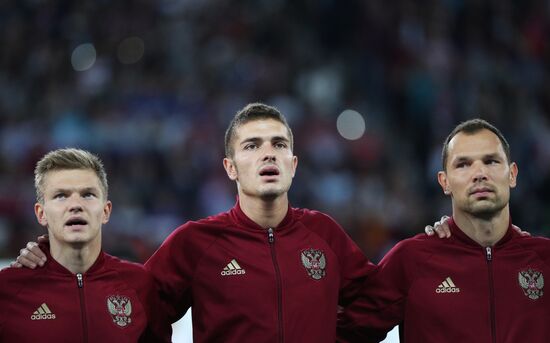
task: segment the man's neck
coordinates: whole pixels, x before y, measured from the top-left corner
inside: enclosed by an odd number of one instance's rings
[[[50,242],[50,253],[55,260],[74,274],[81,273],[85,273],[94,264],[98,257],[101,249],[101,244],[89,244],[77,247],[68,245],[61,245],[54,242]]]
[[[504,236],[509,226],[509,222],[510,218],[509,213],[509,207],[507,206],[499,212],[489,218],[480,218],[464,212],[453,210],[453,217],[457,225],[466,235],[479,244],[484,247],[493,246]]]
[[[278,226],[286,216],[288,209],[288,199],[287,194],[285,194],[273,199],[261,199],[241,194],[239,194],[239,204],[241,209],[247,217],[263,228],[274,228]]]

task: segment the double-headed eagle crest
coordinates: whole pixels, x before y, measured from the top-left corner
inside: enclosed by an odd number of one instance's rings
[[[312,249],[308,249],[301,252],[301,259],[302,263],[306,270],[309,276],[315,280],[319,280],[326,275],[325,267],[326,269],[326,259],[324,253],[320,250]]]
[[[518,278],[519,284],[523,290],[524,293],[529,299],[536,300],[543,296],[544,279],[543,274],[539,271],[531,269],[527,269],[529,270],[519,271]]]
[[[132,307],[130,299],[127,297],[119,295],[115,295],[107,297],[107,306],[112,318],[114,323],[120,327],[123,328],[129,325],[132,321],[130,316],[132,312]]]

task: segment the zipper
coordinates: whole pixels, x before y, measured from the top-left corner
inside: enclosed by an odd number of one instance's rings
[[[496,328],[495,307],[495,303],[493,273],[493,269],[492,265],[493,255],[491,247],[486,247],[485,249],[488,268],[489,283],[490,299],[490,309],[491,329],[492,343],[496,343]]]
[[[278,342],[284,342],[283,329],[283,324],[282,301],[282,283],[281,279],[279,266],[277,261],[275,247],[275,241],[274,230],[270,227],[268,230],[268,240],[270,248],[271,254],[272,259],[275,271],[277,291],[278,316],[278,332],[279,338]]]
[[[83,329],[83,342],[87,343],[88,341],[88,332],[87,321],[84,295],[83,284],[83,276],[81,273],[77,273],[76,276],[77,280],[77,284],[79,292],[80,304],[81,314]]]

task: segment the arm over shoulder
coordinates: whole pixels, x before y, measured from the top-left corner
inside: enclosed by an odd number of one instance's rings
[[[160,296],[160,300],[166,310],[171,322],[175,322],[182,317],[192,304],[192,287],[193,279],[196,267],[205,252],[216,239],[210,234],[206,224],[201,222],[188,222],[174,231],[163,243],[145,264],[145,268],[150,272],[154,279]]]
[[[341,334],[339,330],[339,336],[345,337],[341,341],[352,341],[377,342],[383,339],[392,328],[402,322],[404,318],[405,306],[409,288],[414,278],[413,271],[417,258],[415,246],[417,242],[415,238],[400,242],[390,250],[379,264],[374,273],[371,273],[365,281],[357,299],[339,316],[339,320],[345,321],[347,326],[347,332]]]

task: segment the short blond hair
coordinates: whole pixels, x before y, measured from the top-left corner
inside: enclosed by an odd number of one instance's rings
[[[105,199],[107,199],[108,189],[107,175],[102,161],[96,155],[84,150],[73,148],[65,148],[52,151],[48,153],[41,159],[37,163],[34,171],[34,175],[36,198],[39,203],[44,203],[44,179],[47,173],[52,171],[77,169],[90,170],[94,171],[99,179],[100,183]]]

